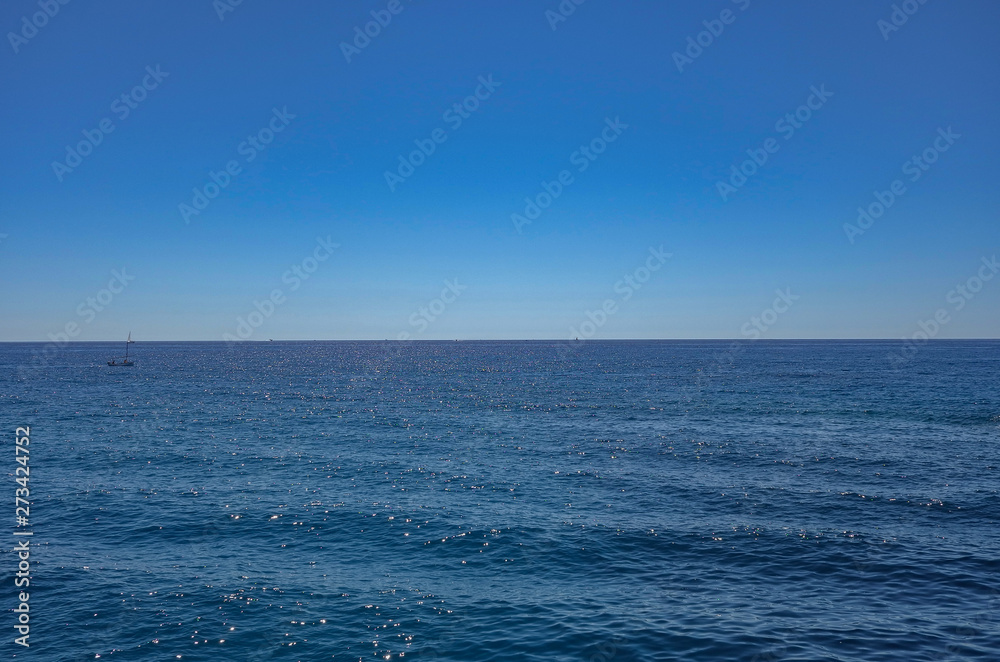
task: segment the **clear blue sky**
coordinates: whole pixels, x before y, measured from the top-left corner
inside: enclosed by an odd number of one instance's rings
[[[0,10],[3,107],[0,214],[1,340],[41,340],[77,322],[77,340],[121,339],[130,329],[138,340],[219,340],[278,288],[281,302],[249,337],[295,339],[472,338],[566,338],[609,298],[616,305],[594,338],[732,338],[774,303],[779,288],[800,297],[762,333],[769,338],[904,337],[943,307],[951,315],[937,337],[997,337],[1000,326],[1000,277],[986,283],[958,309],[948,293],[978,273],[982,258],[1000,254],[998,84],[1000,4],[987,0],[929,0],[886,38],[877,22],[891,20],[893,2],[681,2],[588,0],[551,28],[558,0],[410,1],[348,63],[342,45],[390,2],[244,2],[222,16],[212,0],[69,2],[34,32],[21,21],[41,10],[36,0],[10,0]],[[574,177],[551,206],[518,233],[511,218],[565,169]],[[907,188],[880,218],[851,242],[844,227],[897,179]],[[717,184],[770,138],[779,149],[724,201]],[[179,208],[232,160],[241,169],[200,214],[184,218]],[[392,191],[384,174],[437,130],[446,140]],[[341,245],[298,288],[283,274],[313,255],[319,235]],[[70,173],[52,166],[105,120],[114,128]],[[628,125],[582,173],[575,151],[601,135],[607,117]],[[958,135],[915,182],[903,167],[949,127]],[[627,301],[620,280],[644,266],[651,246],[673,254]],[[776,124],[823,86],[831,93],[791,135]],[[294,115],[256,156],[243,142],[270,124],[274,108]],[[461,122],[444,114],[491,76],[498,83]],[[721,33],[679,71],[674,55],[705,30],[704,21]],[[88,303],[122,267],[133,280],[97,313]],[[465,289],[449,303],[433,303],[453,278]],[[131,105],[114,101],[145,81]]]

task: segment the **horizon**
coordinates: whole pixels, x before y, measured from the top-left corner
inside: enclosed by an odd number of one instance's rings
[[[572,339],[555,338],[426,338],[402,340],[396,339],[363,339],[357,338],[335,339],[253,339],[229,341],[225,340],[164,339],[134,340],[129,344],[146,344],[215,343],[229,345],[241,344],[298,343],[438,343],[458,342],[483,343],[523,342],[540,343],[561,343],[572,342]],[[771,343],[818,342],[851,342],[908,343],[912,344],[962,342],[1000,342],[1000,338],[987,337],[910,339],[890,338],[762,338],[751,340],[745,338],[734,337],[730,338],[596,338],[580,340],[580,344],[608,342],[698,342],[739,343],[747,345]],[[64,346],[79,344],[122,344],[121,340],[102,339],[104,340],[37,341],[0,341],[0,344],[27,344]]]
[[[18,103],[5,106],[7,158],[0,166],[7,192],[0,203],[0,292],[9,309],[0,326],[0,342],[114,342],[131,330],[170,342],[301,340],[758,340],[1000,339],[1000,241],[996,179],[1000,134],[992,112],[1000,98],[993,73],[1000,58],[1000,5],[984,0],[920,4],[897,16],[894,2],[782,5],[736,0],[670,5],[642,0],[623,5],[492,0],[466,6],[422,5],[406,0],[377,0],[359,5],[307,3],[290,7],[259,4],[114,2],[95,9],[69,2],[32,29],[37,0],[0,7],[8,39],[0,81]]]

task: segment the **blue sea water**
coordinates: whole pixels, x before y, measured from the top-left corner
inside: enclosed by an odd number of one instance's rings
[[[1000,501],[997,477],[1000,431],[1000,341],[930,342],[902,366],[885,359],[902,346],[892,342],[587,342],[565,353],[550,342],[298,343],[138,343],[135,368],[108,368],[121,344],[75,344],[43,355],[44,344],[0,344],[0,416],[5,432],[9,541],[14,527],[14,427],[31,425],[31,648],[14,645],[16,555],[2,545],[3,648],[18,660],[203,660],[630,661],[634,660],[865,661],[1000,660]]]

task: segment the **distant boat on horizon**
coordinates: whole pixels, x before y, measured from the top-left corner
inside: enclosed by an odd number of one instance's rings
[[[117,361],[113,359],[107,362],[107,366],[116,366],[114,367],[122,366],[129,367],[134,366],[134,361],[130,361],[128,357],[128,353],[129,349],[128,345],[134,343],[131,339],[131,332],[129,332],[128,337],[126,342],[126,346],[125,357],[121,361]]]

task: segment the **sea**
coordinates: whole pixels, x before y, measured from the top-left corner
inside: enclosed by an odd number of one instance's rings
[[[134,343],[134,367],[109,367],[106,360],[122,355],[124,343],[0,344],[0,405],[6,465],[0,500],[8,504],[0,556],[0,645],[10,659],[36,661],[514,661],[521,662],[734,661],[763,662],[1000,660],[1000,341],[986,341],[620,341]],[[30,428],[30,520],[15,521],[17,427]],[[29,587],[15,587],[19,541],[29,539]],[[21,593],[28,593],[29,647],[16,642]]]

